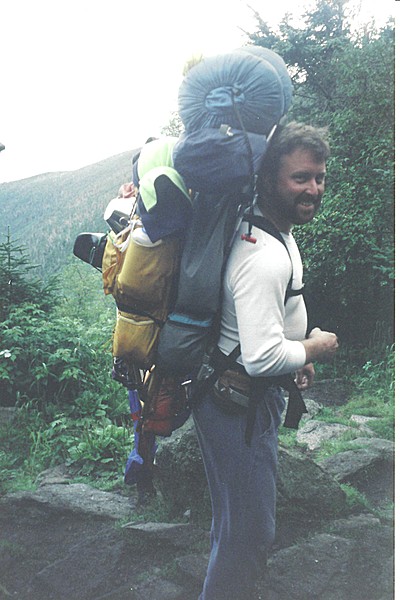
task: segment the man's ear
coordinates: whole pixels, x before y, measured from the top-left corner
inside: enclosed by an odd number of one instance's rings
[[[260,173],[259,176],[259,189],[262,195],[270,195],[272,192],[273,187],[272,182],[272,176],[266,173]]]

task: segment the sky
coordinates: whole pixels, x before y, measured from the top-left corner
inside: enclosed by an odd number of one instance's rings
[[[142,145],[149,136],[158,135],[176,107],[183,66],[190,57],[200,53],[207,56],[231,51],[245,44],[246,36],[243,31],[255,31],[256,23],[251,7],[272,25],[278,24],[286,12],[299,16],[311,3],[306,0],[8,0],[0,0],[0,142],[6,147],[0,154],[0,182],[13,181],[48,172],[74,170]],[[377,24],[383,24],[388,16],[398,14],[400,0],[362,0],[358,21],[376,20]],[[353,5],[360,5],[360,0],[350,0]]]

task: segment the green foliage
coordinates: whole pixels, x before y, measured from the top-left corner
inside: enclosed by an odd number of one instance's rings
[[[3,349],[0,358],[0,391],[3,405],[12,405],[29,400],[35,402],[38,407],[43,409],[52,405],[56,406],[65,403],[71,403],[86,389],[96,391],[101,384],[106,385],[104,373],[104,360],[98,361],[96,354],[104,355],[108,342],[103,326],[102,332],[100,319],[100,326],[87,327],[83,322],[76,318],[58,315],[54,312],[51,316],[34,304],[24,304],[11,309],[7,319],[0,324],[0,331]]]
[[[180,117],[179,113],[176,111],[171,114],[170,120],[167,125],[161,129],[161,133],[167,136],[178,137],[182,134],[184,130],[184,126]]]
[[[355,381],[358,385],[358,389],[362,392],[368,392],[373,391],[378,402],[389,403],[393,401],[394,395],[395,361],[395,351],[393,345],[387,348],[385,353],[382,358],[379,354],[372,359],[367,361],[363,366],[362,373]]]
[[[340,412],[345,416],[349,416],[351,411],[352,414],[358,414],[377,418],[377,420],[369,422],[368,426],[375,432],[377,436],[390,440],[394,440],[395,430],[395,353],[393,347],[386,347],[386,354],[367,361],[363,366],[361,374],[353,376],[354,389],[354,393],[348,405],[344,406]]]
[[[20,303],[19,298],[9,297],[6,317],[0,325],[0,404],[17,407],[16,417],[12,424],[1,428],[0,483],[5,490],[31,486],[39,473],[47,467],[65,462],[76,475],[85,475],[102,482],[115,481],[121,473],[132,444],[132,434],[126,390],[111,379],[111,334],[115,316],[115,304],[104,297],[100,275],[92,267],[71,265],[61,274],[59,294],[52,303],[43,302],[42,287],[28,280],[30,269],[29,260],[23,255],[23,262],[14,261],[19,289],[28,291],[23,298],[31,300]],[[12,256],[21,249],[12,247]]]
[[[0,316],[1,320],[5,319],[10,311],[11,307],[20,305],[27,302],[35,302],[42,310],[47,310],[53,306],[58,300],[59,283],[57,277],[50,278],[47,283],[43,283],[40,278],[35,276],[38,266],[31,263],[29,257],[27,247],[19,242],[21,241],[13,238],[9,228],[4,241],[0,241]]]
[[[377,437],[394,441],[395,413],[394,381],[395,375],[395,355],[393,347],[387,347],[385,355],[366,362],[363,367],[351,375],[351,382],[353,391],[349,400],[345,405],[333,408],[324,408],[317,418],[327,422],[341,423],[353,427],[351,431],[345,433],[337,439],[325,442],[317,453],[317,458],[322,459],[333,454],[356,448],[353,444],[347,443],[360,435],[351,419],[352,415],[360,415],[375,418],[368,422],[368,427],[375,432]]]
[[[27,404],[18,409],[15,419],[11,426],[5,427],[0,431],[1,446],[0,457],[0,487],[4,490],[31,487],[38,474],[46,468],[62,463],[69,465],[71,473],[88,476],[93,480],[100,480],[103,484],[110,480],[115,484],[121,474],[132,444],[131,433],[126,421],[119,426],[106,416],[107,408],[100,400],[96,403],[92,397],[92,402],[85,406],[83,414],[79,414],[79,408],[67,410],[55,415],[52,421],[48,422],[42,412]],[[126,409],[122,416],[126,417]]]
[[[357,511],[365,509],[370,510],[372,509],[368,501],[364,495],[351,485],[345,484],[341,484],[341,487],[344,492],[346,496],[346,503],[348,507],[351,511]]]

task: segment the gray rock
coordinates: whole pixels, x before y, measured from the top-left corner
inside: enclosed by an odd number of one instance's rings
[[[376,436],[373,428],[369,426],[371,424],[380,420],[376,417],[372,417],[359,415],[351,415],[350,419],[350,423],[355,425],[358,429],[361,436],[363,434],[366,436]]]
[[[125,545],[109,534],[100,539],[97,535],[87,537],[73,547],[60,559],[50,564],[36,574],[35,581],[35,587],[41,589],[45,597],[53,597],[59,600],[69,600],[73,598],[94,598],[107,588],[109,580],[118,569],[123,560]],[[106,544],[108,549],[106,553],[100,551],[99,544]],[[92,571],[95,564],[95,572]],[[90,572],[91,576],[87,577]]]
[[[183,587],[169,580],[158,577],[151,580],[151,579],[144,582],[133,587],[135,594],[134,598],[142,600],[186,600],[185,591]]]
[[[306,406],[308,412],[303,415],[302,420],[304,422],[311,419],[315,418],[321,411],[323,408],[322,404],[312,399],[305,397],[304,398],[304,402]]]
[[[301,418],[301,426],[308,421],[315,418],[319,414],[324,407],[319,403],[314,400],[308,398],[304,396],[304,402],[306,406],[308,412],[303,414]],[[285,409],[282,414],[282,424],[284,421],[286,416],[287,406],[288,395],[286,393],[286,405]]]
[[[189,423],[182,432],[164,441],[158,451],[157,463],[158,467],[158,484],[163,497],[181,513],[190,508],[192,515],[204,513],[211,515],[207,483],[195,432],[193,427]],[[282,448],[279,451],[278,487],[278,510],[283,512],[307,514],[315,516],[330,514],[336,514],[345,507],[345,494],[332,476],[309,458],[297,452],[287,451]]]
[[[310,515],[317,519],[345,511],[346,503],[346,497],[340,486],[333,477],[308,457],[297,452],[279,448],[278,479],[277,490],[278,494],[277,503],[277,509],[281,516],[285,514],[292,515],[296,513],[303,515]]]
[[[149,522],[145,523],[127,523],[122,528],[131,530],[135,537],[134,539],[145,541],[147,543],[156,543],[161,542],[164,544],[170,544],[178,548],[184,548],[188,549],[191,545],[204,541],[209,536],[203,530],[196,527],[190,523],[181,523],[177,524],[171,523],[158,523]]]
[[[70,484],[70,478],[67,467],[64,465],[56,465],[58,466],[47,469],[38,475],[35,483],[40,486],[59,484]]]
[[[394,460],[394,452],[395,446],[393,442],[389,440],[384,439],[375,437],[359,437],[347,443],[351,446],[360,447],[360,445],[370,450],[379,452],[381,456],[389,460]]]
[[[259,598],[267,598],[271,600],[299,600],[323,598],[327,600],[393,600],[393,541],[391,528],[383,525],[375,518],[369,515],[357,517],[336,521],[331,524],[329,533],[319,533],[308,540],[278,552],[269,559],[267,576],[259,589]]]
[[[351,484],[364,494],[373,505],[381,505],[393,502],[394,496],[394,442],[377,438],[358,438],[348,443],[355,448],[331,456],[321,461],[321,466],[340,482]]]
[[[65,468],[49,469],[37,479],[37,491],[9,494],[0,499],[0,526],[3,542],[0,546],[0,594],[26,600],[194,600],[198,598],[208,561],[210,507],[206,479],[193,425],[191,421],[166,440],[160,440],[157,456],[157,485],[167,503],[181,517],[186,513],[192,519],[203,512],[207,517],[207,529],[192,524],[152,523],[128,523],[120,528],[115,520],[131,518],[135,510],[133,500],[119,494],[96,490],[85,484],[72,484]],[[393,528],[390,520],[380,519],[370,514],[348,515],[345,496],[338,482],[350,483],[376,499],[382,516],[382,491],[391,498],[393,487],[394,444],[386,440],[364,437],[348,442],[350,450],[316,464],[306,452],[279,449],[278,484],[278,540],[271,552],[266,577],[260,584],[258,598],[272,600],[393,600]],[[305,400],[310,412],[303,421],[302,430],[312,432],[321,405],[342,405],[349,388],[338,379],[315,387]],[[343,433],[341,426],[325,432],[327,440]],[[368,425],[368,421],[358,419],[356,431]]]
[[[352,389],[351,384],[346,380],[338,378],[334,378],[334,379],[315,381],[310,389],[305,392],[304,396],[317,402],[325,406],[340,406],[346,404],[349,399]]]
[[[172,436],[161,441],[157,452],[156,459],[157,468],[156,472],[157,480],[157,486],[166,502],[175,514],[183,515],[189,508],[194,519],[199,515],[211,514],[211,510],[207,483],[202,459],[193,422],[191,418],[183,427],[174,432]]]
[[[188,554],[178,558],[176,562],[178,567],[184,576],[188,576],[196,580],[201,585],[203,582],[206,574],[208,563],[209,558],[208,554]]]
[[[298,443],[306,445],[309,450],[316,450],[323,444],[321,443],[331,440],[336,439],[345,433],[352,430],[352,428],[339,423],[331,423],[315,420],[309,420],[298,430],[297,437]]]
[[[80,483],[55,483],[51,485],[43,485],[33,492],[29,491],[18,492],[8,495],[8,501],[23,503],[27,508],[31,507],[35,511],[35,505],[44,505],[49,507],[53,510],[64,511],[70,511],[80,513],[84,513],[100,517],[105,517],[117,520],[131,516],[134,511],[134,507],[131,500],[127,497],[114,493],[102,491],[95,489],[86,484]]]

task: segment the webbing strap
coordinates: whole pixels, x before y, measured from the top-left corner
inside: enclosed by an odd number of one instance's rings
[[[294,429],[298,429],[300,420],[303,414],[308,412],[301,393],[291,375],[287,374],[282,376],[262,377],[251,378],[249,403],[246,426],[245,437],[246,444],[250,446],[254,427],[258,402],[262,398],[266,385],[275,385],[281,387],[289,392],[288,404],[284,423],[284,427]]]
[[[236,364],[236,361],[240,354],[240,345],[237,345],[229,355],[225,355],[216,347],[213,356],[212,368],[213,369],[209,376],[201,380],[197,380],[194,382],[190,401],[191,407],[195,406],[202,397],[211,390],[212,387],[225,370]]]
[[[262,216],[250,214],[246,214],[243,218],[243,221],[247,222],[256,227],[264,231],[272,236],[276,239],[281,242],[286,249],[290,260],[292,262],[290,253],[288,248],[285,242],[283,237],[276,226],[266,218]],[[303,294],[304,286],[296,290],[292,290],[293,274],[293,269],[287,288],[284,301],[286,305],[286,303],[289,298]]]

